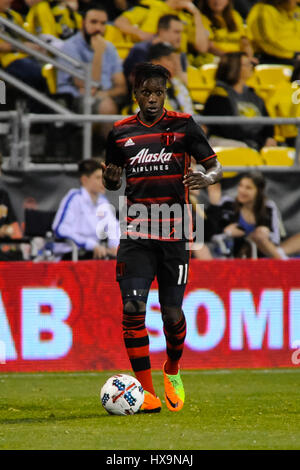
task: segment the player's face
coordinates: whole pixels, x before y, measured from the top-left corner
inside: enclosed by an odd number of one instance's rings
[[[249,178],[242,178],[238,186],[237,198],[238,202],[244,205],[245,204],[253,204],[255,201],[257,194],[257,189],[255,185],[251,179]]]
[[[164,103],[166,96],[166,87],[163,79],[159,78],[151,78],[144,81],[140,87],[135,90],[135,96],[137,101],[140,108],[140,112],[142,120],[152,123],[162,115]]]
[[[89,193],[95,195],[100,194],[104,194],[105,190],[102,180],[102,170],[98,169],[88,176],[87,175],[83,175],[81,180],[82,184]]]

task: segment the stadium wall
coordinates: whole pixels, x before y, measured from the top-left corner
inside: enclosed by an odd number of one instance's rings
[[[64,195],[71,189],[79,186],[78,176],[74,173],[59,171],[43,172],[39,171],[29,172],[25,172],[7,173],[1,176],[1,184],[9,193],[17,216],[20,223],[24,221],[24,207],[34,207],[41,210],[55,211]],[[300,197],[299,172],[284,174],[284,170],[281,172],[266,173],[267,189],[267,196],[275,201],[279,208],[283,217],[284,225],[288,235],[300,232],[300,219],[299,215]],[[224,194],[235,195],[239,176],[231,178],[223,178],[222,183]],[[118,207],[118,199],[119,195],[124,193],[124,185],[119,192],[115,191],[108,191],[107,196],[112,204]],[[199,199],[199,203],[207,204],[207,192],[202,190]]]
[[[77,263],[69,262],[53,263],[49,262],[35,263],[30,262],[0,263],[0,372],[25,371],[128,370],[129,365],[121,334],[121,299],[118,286],[115,280],[115,261],[83,261]],[[300,290],[300,260],[279,261],[271,260],[233,260],[204,262],[192,260],[183,308],[187,319],[188,328],[185,351],[181,363],[183,368],[251,368],[300,367]],[[159,310],[157,285],[154,281],[149,297],[147,307],[147,325],[149,332],[153,368],[160,369],[165,357],[165,342]]]

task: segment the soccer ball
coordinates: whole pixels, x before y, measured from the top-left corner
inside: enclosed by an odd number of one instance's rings
[[[101,389],[100,398],[102,405],[109,414],[120,415],[131,415],[137,413],[144,401],[144,391],[139,381],[135,378],[131,376],[123,374],[119,374],[113,376],[108,379]]]

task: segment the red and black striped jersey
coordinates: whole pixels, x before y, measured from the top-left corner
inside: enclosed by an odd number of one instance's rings
[[[128,207],[138,204],[142,204],[148,208],[148,220],[152,219],[149,210],[154,205],[165,205],[172,206],[176,204],[183,208],[188,202],[188,190],[183,184],[183,177],[187,172],[193,156],[198,164],[216,156],[209,144],[200,126],[196,123],[191,115],[164,110],[162,116],[151,125],[143,123],[138,114],[115,123],[107,139],[106,158],[106,165],[112,163],[125,169],[126,175],[126,187],[125,191]],[[169,239],[160,232],[159,239]],[[180,217],[169,217],[174,220]],[[127,221],[132,222],[130,216]]]

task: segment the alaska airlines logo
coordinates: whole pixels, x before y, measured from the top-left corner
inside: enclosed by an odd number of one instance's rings
[[[161,153],[149,153],[149,149],[147,148],[142,148],[144,149],[140,150],[136,156],[130,158],[130,164],[133,165],[137,163],[140,164],[149,162],[164,163],[170,160],[172,156],[172,152],[166,153],[164,148],[159,152]]]

